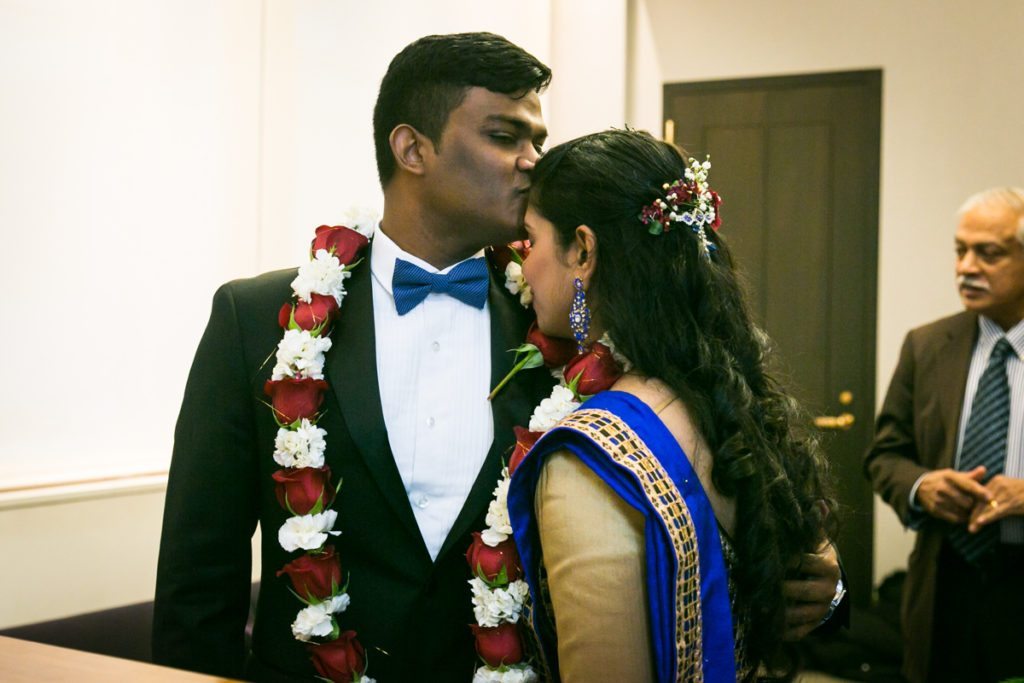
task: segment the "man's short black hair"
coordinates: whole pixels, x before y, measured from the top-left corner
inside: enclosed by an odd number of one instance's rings
[[[374,135],[378,174],[383,188],[395,173],[396,164],[389,143],[389,136],[396,126],[405,123],[417,129],[437,146],[450,113],[463,101],[467,88],[477,86],[501,94],[522,96],[532,91],[539,92],[549,84],[552,70],[529,53],[502,37],[491,33],[478,32],[425,36],[407,46],[393,59],[381,83],[374,111]]]

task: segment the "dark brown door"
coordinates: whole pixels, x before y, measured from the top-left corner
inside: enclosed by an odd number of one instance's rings
[[[816,419],[836,478],[842,511],[839,547],[850,581],[854,604],[868,605],[872,591],[873,495],[861,471],[861,455],[871,436],[875,396],[875,347],[881,71],[858,72],[717,82],[666,84],[664,91],[666,131],[674,130],[674,142],[696,157],[712,156],[711,184],[722,193],[722,233],[731,245],[739,268],[745,278],[754,314],[776,344],[782,377]]]

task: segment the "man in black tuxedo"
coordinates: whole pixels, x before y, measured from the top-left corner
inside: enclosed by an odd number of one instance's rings
[[[377,162],[385,200],[382,222],[365,261],[353,271],[323,370],[328,384],[319,425],[328,432],[326,463],[343,485],[334,503],[341,535],[335,539],[352,602],[338,617],[341,628],[356,630],[369,655],[369,674],[379,681],[470,681],[477,663],[468,626],[473,620],[464,555],[472,531],[480,529],[502,464],[513,444],[512,426],[525,423],[535,405],[549,393],[553,380],[543,368],[520,373],[491,403],[486,392],[511,368],[511,349],[522,343],[531,317],[492,274],[486,299],[473,306],[433,292],[410,310],[396,302],[392,287],[396,264],[404,261],[429,272],[443,272],[479,257],[483,247],[519,238],[532,168],[546,137],[537,94],[550,82],[550,69],[518,47],[492,34],[460,34],[419,39],[396,56],[382,82],[374,115]],[[302,606],[275,572],[293,557],[279,546],[276,532],[288,515],[276,501],[271,474],[279,468],[272,457],[277,426],[262,394],[273,364],[267,361],[281,337],[277,311],[289,297],[294,268],[226,284],[215,294],[211,318],[195,357],[176,430],[161,544],[154,619],[154,655],[156,662],[220,675],[270,681],[308,680],[315,674],[303,644],[294,639],[289,626]],[[828,556],[818,582],[804,581],[801,620],[818,620],[827,608],[838,571],[834,556]],[[261,585],[250,654],[243,648],[251,566],[250,539],[258,521],[263,530]]]
[[[523,372],[488,405],[487,392],[511,367],[511,349],[522,343],[530,320],[527,311],[493,278],[482,310],[440,294],[430,294],[417,309],[397,317],[390,281],[377,281],[395,264],[375,264],[374,253],[384,248],[427,269],[443,270],[478,255],[484,246],[517,239],[525,210],[530,171],[546,137],[537,93],[551,80],[548,67],[497,35],[465,34],[421,39],[397,55],[382,83],[374,117],[378,164],[385,197],[384,219],[368,255],[346,283],[346,294],[323,370],[329,383],[319,425],[328,432],[326,463],[342,486],[334,505],[342,533],[335,541],[349,585],[351,604],[338,618],[342,627],[356,630],[369,655],[369,674],[380,681],[470,681],[474,670],[473,640],[467,625],[473,621],[464,555],[471,531],[483,528],[486,508],[513,440],[513,426],[524,422],[552,384],[546,371]],[[289,627],[302,605],[274,573],[293,557],[279,546],[276,531],[289,515],[276,502],[271,475],[278,467],[272,456],[277,427],[262,391],[274,362],[264,363],[282,337],[276,312],[290,296],[294,269],[229,283],[216,292],[211,318],[195,358],[178,423],[168,489],[156,593],[154,651],[157,662],[224,675],[265,680],[310,679],[314,672],[303,644],[295,640]],[[472,395],[451,394],[425,377],[411,376],[397,392],[393,376],[379,386],[378,363],[396,353],[395,362],[406,362],[422,346],[419,368],[449,353],[453,381],[474,389]],[[244,668],[243,632],[249,604],[250,539],[258,520],[263,530],[261,585],[250,660]],[[392,448],[415,441],[425,419],[432,433],[449,429],[451,454],[476,461],[469,478],[449,475],[458,462],[428,462],[438,449]],[[403,392],[445,404],[412,426],[403,421],[418,406],[401,404]],[[494,421],[476,434],[459,420],[482,412]],[[428,329],[438,316],[469,338]],[[407,348],[402,346],[415,331],[432,335]],[[482,360],[466,352],[485,343]],[[456,492],[437,491],[451,479]],[[420,510],[448,512],[425,519]],[[404,432],[389,439],[389,425]],[[383,319],[375,309],[392,309]]]

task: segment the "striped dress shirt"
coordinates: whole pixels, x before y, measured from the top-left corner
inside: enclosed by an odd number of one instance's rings
[[[999,339],[1005,336],[1015,352],[1007,358],[1006,369],[1010,392],[1010,415],[1006,457],[1003,474],[1010,478],[1024,479],[1024,359],[1024,320],[1005,333],[999,325],[985,317],[979,315],[979,335],[971,358],[958,433],[956,464],[959,468],[964,435],[970,416],[971,408],[975,394],[993,348]],[[1024,544],[1024,518],[1017,516],[1004,518],[1001,522],[1000,538],[1003,543]]]

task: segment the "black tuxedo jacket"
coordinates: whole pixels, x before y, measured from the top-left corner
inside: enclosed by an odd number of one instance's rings
[[[272,457],[277,428],[263,391],[282,332],[276,323],[278,309],[290,298],[295,269],[227,283],[215,294],[211,317],[192,366],[177,426],[166,500],[158,570],[154,619],[154,659],[159,663],[226,676],[268,680],[310,679],[315,674],[304,646],[293,638],[289,627],[302,605],[289,591],[287,578],[274,573],[297,554],[283,551],[276,534],[288,514],[276,502],[271,475],[278,467]],[[472,531],[483,529],[486,510],[505,458],[514,444],[513,425],[526,423],[534,406],[549,393],[553,381],[543,368],[521,372],[493,401],[494,441],[466,503],[435,562],[430,561],[389,447],[378,391],[369,261],[346,282],[347,291],[323,371],[329,383],[319,424],[327,433],[326,463],[342,488],[333,505],[342,534],[334,539],[349,586],[351,605],[338,617],[342,630],[355,629],[369,656],[369,674],[380,681],[470,681],[477,662],[468,625],[473,621],[465,553]],[[531,317],[492,275],[489,298],[491,312],[492,386],[511,368],[511,350],[522,343]],[[250,540],[258,521],[262,530],[262,579],[248,664],[243,632],[249,608],[251,561]]]

